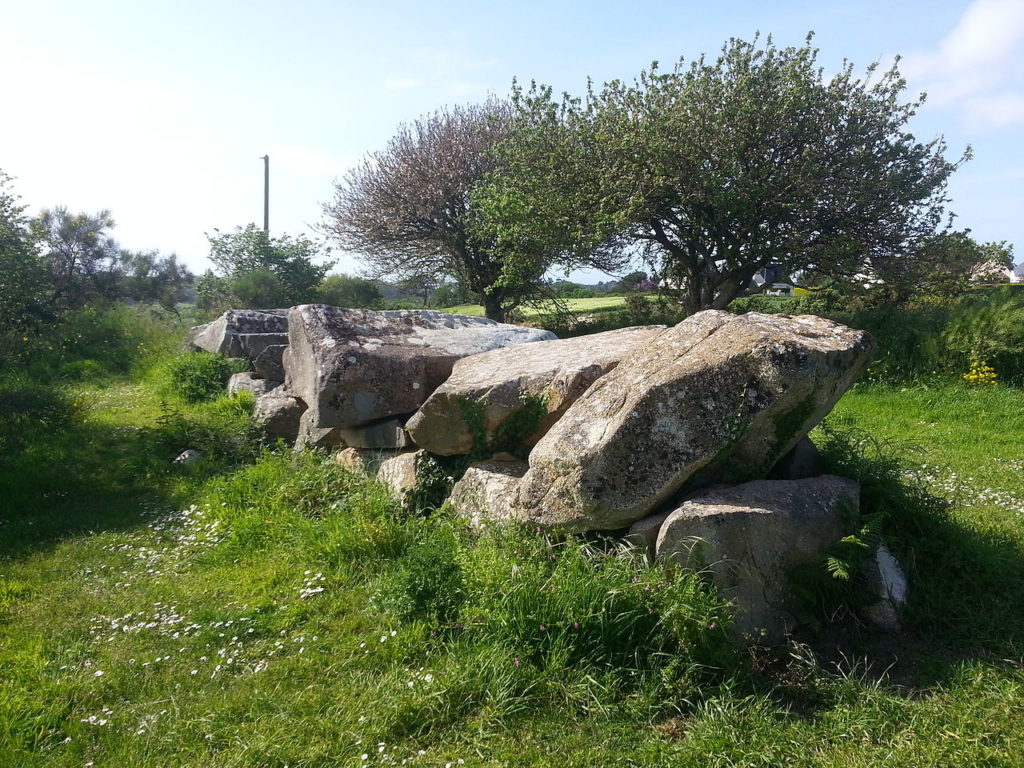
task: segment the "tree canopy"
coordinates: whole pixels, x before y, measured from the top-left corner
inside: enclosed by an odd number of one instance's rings
[[[0,361],[10,355],[23,335],[33,332],[36,326],[52,316],[44,299],[49,279],[45,263],[36,250],[28,218],[24,213],[24,208],[10,187],[10,177],[0,171]]]
[[[553,99],[550,87],[514,89],[514,130],[498,149],[499,161],[478,193],[478,204],[488,215],[495,239],[502,244],[541,243],[547,251],[575,255],[618,248],[642,251],[688,312],[725,307],[732,299],[748,292],[755,273],[770,267],[788,275],[801,271],[835,276],[884,273],[912,256],[914,244],[934,235],[943,223],[947,179],[963,160],[947,161],[942,137],[921,144],[908,130],[908,123],[923,100],[901,101],[905,83],[895,66],[882,74],[873,66],[859,79],[848,62],[834,77],[825,77],[809,38],[803,47],[778,48],[771,42],[729,40],[715,60],[701,58],[663,73],[655,63],[630,84],[615,80],[578,98]]]
[[[229,233],[217,231],[207,237],[211,247],[209,257],[215,268],[199,278],[197,286],[200,304],[206,309],[286,307],[318,301],[318,287],[334,262],[322,261],[325,255],[319,245],[306,237],[285,235],[271,237],[252,223]]]
[[[327,276],[318,287],[319,301],[333,306],[349,308],[366,308],[375,309],[381,306],[383,297],[377,285],[373,281],[341,274]]]
[[[134,252],[121,248],[110,232],[115,224],[110,212],[105,210],[94,214],[70,212],[65,206],[44,210],[30,222],[33,242],[40,250],[40,258],[46,270],[45,286],[40,284],[38,297],[52,313],[79,308],[93,301],[114,301],[122,299],[159,304],[170,311],[183,298],[193,279],[191,272],[172,255],[163,258],[157,251]]]
[[[476,203],[475,190],[484,178],[497,169],[494,147],[509,136],[512,126],[512,113],[509,104],[494,99],[483,104],[442,110],[401,126],[384,149],[368,156],[337,185],[334,202],[325,206],[326,227],[344,247],[363,255],[374,276],[402,282],[452,278],[470,290],[484,306],[486,317],[502,321],[507,313],[538,292],[543,276],[558,254],[545,250],[518,251],[514,254],[497,241],[487,218]]]

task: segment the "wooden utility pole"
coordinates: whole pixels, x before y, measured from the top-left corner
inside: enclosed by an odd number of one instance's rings
[[[269,155],[265,155],[260,158],[264,161],[264,224],[263,226],[264,232],[269,234]]]

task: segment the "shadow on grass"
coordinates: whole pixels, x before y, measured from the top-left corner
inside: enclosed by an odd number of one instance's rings
[[[131,529],[143,523],[144,512],[186,503],[187,492],[208,477],[236,466],[237,462],[217,466],[216,455],[188,467],[173,463],[183,449],[196,446],[189,439],[196,437],[195,422],[173,411],[169,420],[141,427],[83,419],[46,431],[34,430],[15,452],[0,458],[0,560],[22,558],[55,546],[65,539],[88,533]],[[210,435],[216,430],[206,429],[200,437],[231,444],[231,435]]]
[[[955,515],[956,505],[935,495],[904,456],[906,452],[857,430],[841,432],[826,429],[822,449],[828,471],[855,478],[862,484],[862,512],[884,514],[884,538],[906,570],[911,588],[901,633],[885,633],[864,624],[851,611],[839,609],[818,633],[797,634],[795,645],[755,659],[755,665],[772,686],[778,701],[798,715],[829,707],[803,679],[807,665],[798,648],[813,654],[817,668],[887,687],[914,698],[950,685],[969,663],[1016,675],[1021,666],[1024,605],[1024,545],[1021,540],[971,528]]]

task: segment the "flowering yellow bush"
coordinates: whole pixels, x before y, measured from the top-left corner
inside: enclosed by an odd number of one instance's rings
[[[962,379],[969,384],[984,385],[996,385],[998,377],[996,371],[984,361],[972,358],[970,371],[962,376]]]

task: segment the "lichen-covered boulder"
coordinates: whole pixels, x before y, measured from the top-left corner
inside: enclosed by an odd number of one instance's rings
[[[227,385],[228,394],[233,395],[243,391],[248,391],[258,396],[266,394],[279,386],[282,382],[256,377],[251,373],[243,372],[234,374],[229,379]]]
[[[283,355],[287,345],[287,336],[285,335],[284,343],[270,344],[264,347],[251,359],[254,372],[258,377],[278,381],[284,381],[285,375],[283,360]]]
[[[426,457],[426,452],[417,450],[397,453],[381,461],[376,471],[377,480],[389,489],[394,498],[404,504],[409,494],[417,486],[420,469]]]
[[[338,427],[318,427],[315,423],[315,416],[307,408],[301,416],[293,446],[296,452],[308,449],[328,449],[344,447],[347,445],[341,435]]]
[[[486,522],[502,521],[515,518],[511,504],[517,484],[527,469],[527,463],[508,457],[512,460],[490,460],[470,465],[462,477],[454,484],[448,502],[455,513],[468,520],[474,525],[478,526]]]
[[[842,538],[844,516],[856,512],[859,505],[859,486],[854,480],[829,475],[796,481],[760,480],[734,486],[713,487],[691,498],[669,514],[659,530],[656,547],[656,558],[709,573],[721,595],[735,605],[735,633],[761,642],[776,643],[795,627],[800,604],[792,586],[791,574],[797,567],[822,565],[826,551]]]
[[[300,305],[289,310],[289,346],[284,355],[287,388],[308,403],[310,424],[318,428],[359,426],[389,417],[412,414],[447,377],[457,359],[501,347],[556,338],[550,332],[499,323],[483,318],[454,315],[436,311],[380,311],[335,308],[323,305]]]
[[[639,326],[569,339],[546,341],[523,346],[507,347],[464,358],[456,362],[450,376],[427,400],[408,422],[407,427],[414,442],[432,453],[442,455],[466,454],[491,446],[505,434],[525,446],[532,446],[591,384],[616,366],[625,357],[665,330],[665,326]]]
[[[305,404],[300,400],[283,392],[278,388],[270,393],[257,397],[252,418],[262,429],[266,438],[271,441],[281,439],[289,443],[294,443],[299,432],[301,418],[306,408]]]
[[[657,336],[592,385],[533,448],[529,458],[530,468],[518,486],[516,503],[520,516],[542,526],[574,531],[622,528],[656,510],[688,483],[693,486],[712,481],[741,481],[763,476],[823,418],[869,362],[874,343],[870,335],[818,317],[751,314],[737,316],[723,311],[702,311]]]
[[[282,344],[287,343],[288,319],[288,309],[250,310],[229,310],[210,323],[192,328],[190,332],[190,342],[194,347],[230,357],[244,357],[252,359],[252,352],[270,343]],[[241,337],[253,334],[261,335],[261,340],[249,339],[244,343]]]

